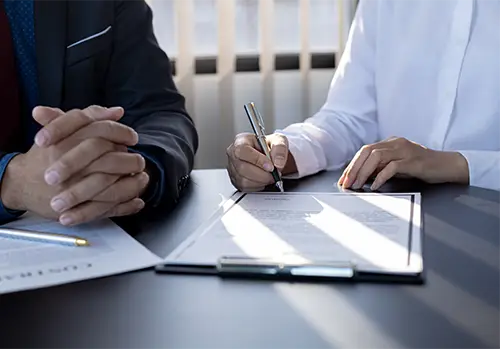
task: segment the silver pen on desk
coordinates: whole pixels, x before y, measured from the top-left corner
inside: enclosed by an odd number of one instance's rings
[[[53,233],[40,232],[25,230],[13,228],[0,228],[0,237],[15,239],[25,240],[37,242],[41,242],[58,244],[81,247],[85,246],[89,246],[89,242],[85,239],[77,236],[75,236]]]
[[[262,151],[268,159],[272,161],[266,139],[265,129],[263,119],[261,115],[253,102],[245,104],[244,108],[246,112],[253,130],[257,139],[259,145]],[[271,174],[272,174],[276,187],[281,191],[279,192],[284,192],[283,182],[280,174],[275,166]]]

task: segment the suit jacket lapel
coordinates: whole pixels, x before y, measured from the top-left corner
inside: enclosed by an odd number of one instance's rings
[[[66,45],[66,40],[67,4],[65,0],[40,0],[34,2],[35,28],[35,32],[37,63],[38,73],[39,97],[39,105],[55,107],[60,107],[63,92],[62,90],[64,74]]]

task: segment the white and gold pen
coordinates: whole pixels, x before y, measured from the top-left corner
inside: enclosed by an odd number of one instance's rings
[[[89,246],[89,243],[86,239],[76,236],[67,235],[54,233],[40,232],[31,231],[13,228],[0,228],[0,237],[1,237],[39,242],[51,243],[64,245],[81,247],[85,246]]]

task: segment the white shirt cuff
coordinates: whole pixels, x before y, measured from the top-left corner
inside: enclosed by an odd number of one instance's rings
[[[317,155],[310,143],[303,135],[291,133],[281,130],[276,131],[276,133],[282,134],[287,137],[289,145],[289,151],[293,156],[298,172],[282,177],[288,179],[296,179],[301,178],[315,174],[321,170],[321,167],[317,158]]]
[[[465,158],[468,163],[469,169],[469,185],[474,186],[496,190],[500,190],[500,151],[459,151]]]

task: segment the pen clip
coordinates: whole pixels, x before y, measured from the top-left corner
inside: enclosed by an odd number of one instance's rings
[[[264,121],[261,114],[260,113],[256,107],[254,103],[252,103],[252,107],[254,108],[256,116],[257,116],[257,121],[263,135],[264,134],[265,136],[265,128]]]
[[[255,133],[256,133],[257,137],[260,137],[265,136],[265,128],[264,121],[254,102],[250,102],[245,105],[244,108],[250,121]],[[258,132],[257,128],[258,128],[260,132]]]

